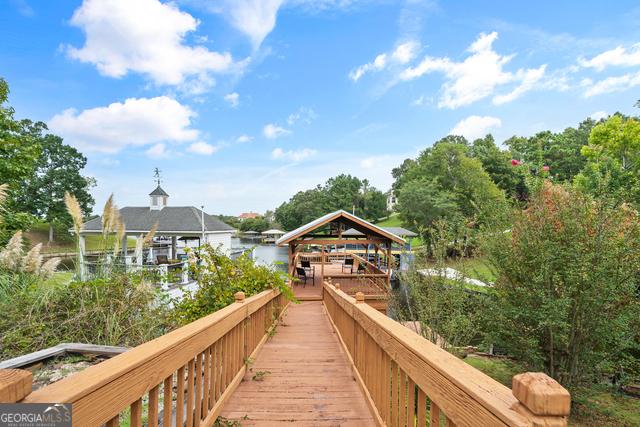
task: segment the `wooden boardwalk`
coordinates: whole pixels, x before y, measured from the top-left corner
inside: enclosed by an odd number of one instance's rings
[[[265,426],[285,425],[294,426],[370,426],[375,424],[363,394],[354,378],[348,359],[331,325],[322,303],[318,301],[308,301],[290,305],[276,334],[264,346],[238,388],[225,405],[221,415],[230,420],[237,420],[244,426],[260,425]]]

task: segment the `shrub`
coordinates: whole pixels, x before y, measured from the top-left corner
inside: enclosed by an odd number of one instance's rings
[[[498,273],[495,289],[495,303],[490,311],[487,331],[490,338],[514,356],[527,363],[530,369],[542,369],[565,385],[572,386],[584,380],[597,380],[602,375],[621,375],[635,369],[632,362],[638,349],[637,319],[639,314],[638,285],[640,266],[640,229],[638,213],[626,206],[593,199],[571,188],[545,183],[533,196],[527,210],[516,212],[511,233],[495,233],[489,236],[485,248],[490,262]]]
[[[289,299],[293,299],[292,291],[286,283],[286,275],[268,267],[258,265],[245,254],[234,261],[218,250],[206,244],[199,249],[199,259],[194,252],[189,252],[189,264],[190,274],[197,278],[199,285],[197,290],[186,293],[182,299],[176,303],[174,310],[174,316],[178,323],[185,324],[198,319],[222,308],[232,303],[236,292],[241,291],[248,297],[268,289],[277,289],[284,293]]]
[[[171,326],[167,301],[163,300],[160,293],[134,276],[116,275],[106,279],[98,279],[85,282],[75,281],[65,285],[47,286],[32,276],[14,274],[12,279],[19,278],[21,285],[15,286],[0,299],[0,358],[7,358],[38,350],[64,342],[76,342],[111,345],[135,346],[166,333]]]

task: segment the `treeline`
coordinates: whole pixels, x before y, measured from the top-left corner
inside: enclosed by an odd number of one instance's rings
[[[64,143],[62,138],[49,133],[45,123],[27,119],[15,120],[15,111],[8,103],[9,88],[6,81],[0,77],[0,183],[8,184],[9,188],[0,236],[0,244],[4,244],[18,230],[28,230],[35,221],[43,221],[49,224],[51,238],[55,229],[65,234],[71,223],[71,218],[66,211],[63,194],[67,191],[77,197],[83,212],[91,212],[94,202],[89,190],[95,185],[95,179],[82,175],[87,159],[78,150]]]
[[[370,221],[375,221],[387,215],[385,193],[371,186],[367,179],[362,180],[351,175],[341,174],[326,181],[325,185],[319,185],[312,189],[296,193],[289,201],[282,204],[275,210],[275,219],[287,230],[292,230],[328,213],[338,210],[345,210]]]

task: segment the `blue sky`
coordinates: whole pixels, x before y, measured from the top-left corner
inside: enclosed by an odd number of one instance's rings
[[[542,129],[560,130],[590,116],[598,117],[618,111],[635,114],[634,102],[640,98],[640,7],[633,1],[603,2],[479,2],[316,0],[181,0],[167,3],[156,0],[0,0],[0,75],[10,82],[10,101],[19,116],[41,120],[88,156],[87,174],[98,179],[94,193],[99,207],[112,192],[120,205],[144,205],[153,186],[152,171],[157,165],[163,172],[164,184],[173,205],[204,205],[207,212],[231,214],[275,208],[298,190],[310,188],[337,174],[348,173],[367,179],[384,191],[392,184],[390,169],[452,131],[473,138],[491,132],[500,142],[512,135],[530,135]]]

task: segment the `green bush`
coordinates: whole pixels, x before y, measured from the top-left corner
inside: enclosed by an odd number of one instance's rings
[[[171,327],[168,305],[159,292],[135,277],[126,275],[115,275],[110,278],[48,286],[37,280],[31,280],[28,275],[0,273],[0,283],[18,278],[20,284],[12,287],[5,287],[0,303],[0,360],[42,349],[63,342],[76,342],[109,345],[135,346],[166,333]]]
[[[286,283],[286,275],[268,267],[258,265],[245,254],[234,261],[225,255],[218,249],[214,249],[208,244],[199,249],[199,260],[194,252],[189,252],[189,264],[190,274],[196,277],[200,287],[194,291],[186,293],[182,299],[175,304],[173,315],[179,324],[186,324],[218,310],[232,303],[236,292],[241,291],[248,297],[268,289],[277,289],[284,293],[289,299],[293,299],[292,291]]]
[[[637,375],[639,342],[638,318],[640,314],[639,291],[640,251],[640,219],[637,212],[624,205],[617,205],[594,199],[571,188],[545,183],[535,193],[526,210],[516,212],[511,232],[491,233],[486,242],[486,253],[497,274],[494,303],[488,313],[486,331],[491,340],[528,365],[528,369],[543,370],[567,386],[572,386],[584,381],[597,381],[606,376],[614,378]]]

